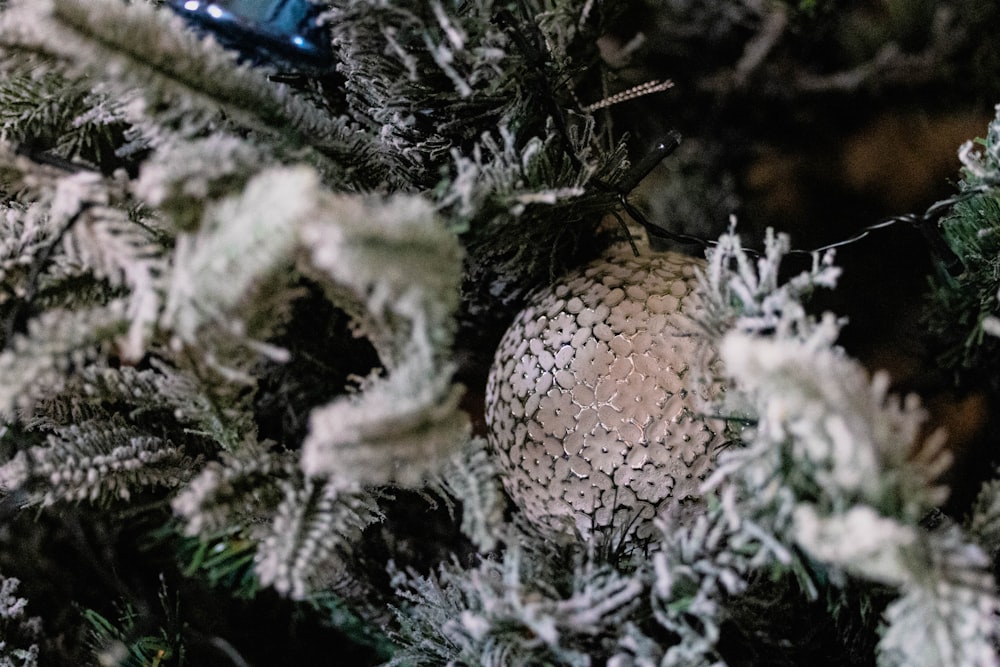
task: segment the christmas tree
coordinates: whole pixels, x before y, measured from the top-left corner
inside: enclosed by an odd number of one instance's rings
[[[867,3],[722,1],[98,0],[0,0],[0,617],[0,664],[199,665],[781,665],[985,666],[999,664],[1000,479],[993,450],[1000,329],[1000,106],[1000,55],[993,39],[1000,10],[972,0]],[[922,172],[932,143],[958,159]]]

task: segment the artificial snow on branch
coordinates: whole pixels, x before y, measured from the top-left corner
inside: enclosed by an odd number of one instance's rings
[[[177,346],[194,344],[209,326],[231,331],[236,335],[268,333],[247,331],[247,321],[252,319],[253,303],[262,282],[288,264],[298,241],[296,228],[313,215],[317,205],[319,182],[314,171],[306,167],[264,170],[250,180],[239,194],[214,203],[206,208],[200,229],[194,233],[180,234],[177,240],[164,310],[160,318],[160,326],[173,334]]]
[[[231,529],[236,526],[246,529],[251,525],[262,523],[271,517],[284,493],[277,483],[291,477],[294,470],[294,458],[287,454],[283,455],[269,452],[262,445],[247,443],[236,454],[224,453],[218,461],[209,462],[172,500],[171,505],[175,515],[182,520],[182,533],[192,537],[203,537]]]
[[[75,311],[56,309],[49,310],[28,322],[26,334],[15,335],[0,355],[0,414],[6,419],[13,419],[18,410],[31,411],[33,403],[50,392],[59,390],[66,372],[85,363],[94,356],[94,348],[126,330],[127,324],[125,303],[114,300],[107,306]]]
[[[318,592],[339,593],[353,585],[346,561],[351,548],[360,540],[362,531],[367,525],[381,519],[382,515],[371,496],[363,493],[344,493],[332,481],[308,477],[301,481],[290,480],[278,483],[285,496],[275,510],[274,517],[258,532],[259,548],[254,567],[262,584],[271,585],[280,593],[296,599],[304,599]]]
[[[737,513],[761,522],[780,543],[793,543],[826,567],[836,582],[844,572],[898,587],[901,597],[888,608],[879,656],[885,667],[907,664],[998,665],[994,639],[998,602],[986,557],[956,529],[944,533],[927,531],[920,523],[926,513],[944,501],[947,492],[936,481],[951,463],[941,433],[924,438],[921,427],[927,415],[914,395],[901,401],[888,395],[889,376],[878,372],[873,378],[834,343],[840,327],[831,314],[817,320],[804,311],[799,300],[803,288],[826,280],[822,271],[792,279],[793,290],[776,289],[777,266],[786,248],[775,251],[774,240],[755,270],[731,233],[729,243],[720,244],[727,261],[711,261],[706,286],[715,291],[707,299],[730,309],[733,328],[722,336],[720,351],[731,385],[725,403],[742,406],[742,417],[753,424],[745,429],[741,444],[722,453],[709,487],[733,484],[746,495],[736,504]],[[931,634],[918,633],[928,644],[916,650],[915,627],[932,628]],[[955,583],[940,589],[946,566]],[[710,332],[717,317],[707,323]]]
[[[450,381],[452,369],[448,357],[454,329],[453,314],[458,304],[462,254],[454,235],[445,229],[427,202],[415,197],[398,197],[379,203],[344,197],[329,200],[322,216],[302,228],[302,241],[308,253],[303,257],[306,269],[331,285],[331,298],[356,316],[360,332],[373,342],[387,371],[384,377],[372,377],[360,394],[339,398],[313,411],[303,450],[302,466],[307,475],[327,474],[348,485],[395,480],[406,485],[418,484],[428,471],[465,442],[469,432],[468,418],[457,408],[462,389]]]
[[[462,532],[484,552],[492,551],[499,543],[505,524],[504,513],[507,508],[507,498],[504,494],[496,464],[489,452],[485,439],[473,436],[461,450],[453,454],[439,473],[439,483],[446,494],[461,502],[462,521],[461,526]]]
[[[40,617],[30,617],[26,615],[27,600],[16,595],[20,582],[17,578],[0,575],[0,667],[38,667],[39,647],[37,641],[42,638],[42,626]]]
[[[46,444],[20,452],[0,468],[0,489],[5,492],[19,491],[24,494],[20,502],[25,505],[49,505],[61,501],[128,499],[137,490],[156,486],[170,488],[178,487],[188,479],[196,462],[180,446],[145,434],[115,417],[109,420],[96,420],[63,427],[48,436]]]
[[[672,646],[658,646],[635,627],[621,650],[622,664],[640,666],[646,663],[635,660],[644,654],[635,650],[641,647],[656,657],[656,664],[662,667],[708,666],[721,664],[717,645],[727,613],[725,605],[745,592],[754,574],[769,568],[787,575],[795,565],[796,556],[763,528],[736,512],[735,487],[729,487],[708,511],[683,527],[671,521],[660,522],[663,548],[652,557],[654,575],[651,598],[652,610],[657,623],[679,637]]]
[[[413,572],[397,572],[394,581],[401,601],[395,611],[400,626],[393,638],[402,646],[388,664],[395,667],[449,664],[501,667],[516,664],[559,664],[574,667],[590,667],[592,652],[609,650],[601,644],[612,642],[625,623],[640,606],[646,585],[643,578],[624,574],[586,558],[579,558],[570,572],[557,576],[547,568],[560,566],[546,560],[554,554],[528,553],[514,540],[499,560],[485,559],[467,571],[454,563],[442,565],[438,572],[423,577]],[[571,579],[568,590],[557,590],[551,582],[567,578]]]
[[[920,549],[908,554],[907,565],[902,571],[913,578],[901,587],[901,596],[886,609],[884,616],[886,622],[878,648],[879,667],[994,667],[1000,663],[997,653],[998,631],[996,621],[1000,608],[994,577],[990,574],[991,562],[978,546],[970,542],[956,526],[947,526],[920,538]]]

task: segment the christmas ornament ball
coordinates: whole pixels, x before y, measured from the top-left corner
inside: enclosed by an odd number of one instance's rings
[[[224,45],[239,52],[254,63],[276,62],[299,69],[323,71],[334,66],[329,34],[318,21],[324,6],[305,0],[167,0],[167,5],[190,24],[213,34]]]
[[[718,383],[696,380],[696,358],[712,362],[714,355],[698,335],[693,317],[701,306],[695,290],[697,269],[704,261],[676,253],[648,253],[637,257],[628,249],[613,252],[535,295],[502,337],[490,371],[486,391],[488,440],[496,458],[506,490],[530,522],[549,535],[568,534],[591,540],[598,531],[619,538],[648,536],[652,531],[651,518],[664,511],[680,520],[701,510],[699,486],[712,468],[714,449],[721,440],[722,422],[704,417],[704,402],[722,389]]]

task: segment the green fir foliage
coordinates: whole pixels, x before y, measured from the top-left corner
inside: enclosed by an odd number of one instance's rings
[[[991,123],[986,138],[964,144],[960,153],[964,165],[960,199],[941,223],[942,232],[949,246],[962,263],[962,272],[956,276],[940,273],[934,276],[928,317],[935,339],[942,348],[941,357],[942,365],[965,378],[994,385],[997,376],[995,361],[998,350],[996,319],[1000,311],[1000,279],[1000,141],[1000,107],[998,117]]]
[[[93,657],[98,665],[115,665],[119,667],[179,667],[185,664],[185,648],[182,634],[184,627],[179,617],[179,602],[167,591],[166,584],[162,582],[159,597],[162,624],[154,634],[144,634],[143,629],[152,619],[143,618],[126,600],[119,604],[114,618],[110,619],[93,609],[82,609],[83,619],[90,628],[89,643]]]

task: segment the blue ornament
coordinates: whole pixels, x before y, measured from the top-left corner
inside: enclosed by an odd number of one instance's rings
[[[196,27],[211,32],[224,46],[239,51],[243,56],[256,64],[271,62],[289,65],[298,69],[325,71],[332,67],[333,57],[328,33],[316,22],[323,7],[307,0],[167,0],[168,6]]]

